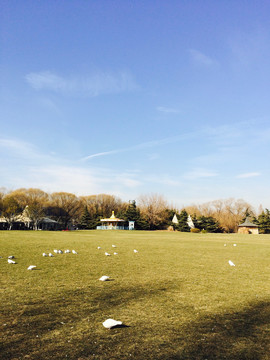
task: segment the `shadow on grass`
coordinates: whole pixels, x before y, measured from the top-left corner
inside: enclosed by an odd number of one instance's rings
[[[117,307],[142,298],[150,298],[154,303],[156,296],[173,288],[173,284],[166,283],[153,287],[141,286],[137,287],[131,286],[124,289],[105,289],[101,287],[94,293],[90,288],[79,289],[62,293],[54,299],[47,299],[42,302],[29,302],[16,316],[12,316],[6,312],[4,321],[8,323],[5,329],[1,330],[3,334],[0,352],[0,358],[7,360],[16,358],[43,359],[64,359],[67,353],[69,359],[94,359],[88,355],[95,352],[95,359],[110,360],[115,359],[160,360],[270,360],[270,327],[270,302],[257,302],[251,304],[240,311],[216,315],[210,314],[195,321],[185,324],[174,322],[173,328],[168,325],[166,332],[166,341],[153,340],[151,347],[143,343],[138,344],[135,354],[126,354],[125,349],[125,336],[136,342],[139,329],[125,325],[121,325],[121,334],[111,332],[111,338],[100,339],[99,344],[94,345],[93,341],[95,334],[86,334],[76,340],[76,346],[54,340],[56,345],[41,340],[43,336],[54,330],[61,332],[64,324],[72,322],[79,322],[88,317],[93,319],[101,315],[101,309],[106,308],[110,313]],[[146,338],[152,336],[144,332]],[[113,352],[118,355],[112,357]],[[66,334],[61,334],[62,339]],[[166,330],[160,329],[161,333]]]
[[[94,290],[87,287],[69,291],[63,291],[53,298],[51,297],[41,300],[32,300],[27,302],[20,311],[11,311],[7,309],[3,312],[5,327],[0,328],[0,358],[5,360],[19,358],[35,353],[36,355],[31,355],[30,359],[62,359],[66,349],[61,349],[61,345],[57,340],[54,345],[60,353],[57,355],[54,350],[40,349],[42,337],[47,335],[52,331],[62,331],[63,325],[79,322],[88,317],[92,318],[99,317],[101,309],[105,309],[108,312],[113,312],[115,308],[123,306],[131,301],[135,301],[141,298],[149,297],[150,298],[170,288],[169,284],[160,287],[156,285],[154,288],[147,288],[144,286],[132,286],[118,289],[107,288],[100,285]],[[84,349],[81,353],[88,353],[93,350],[93,345],[89,347],[85,344],[83,339],[81,346]],[[129,328],[129,324],[123,324],[113,328]],[[70,354],[69,359],[77,359],[80,354],[76,354],[73,358]],[[76,353],[75,348],[72,352]]]
[[[243,310],[221,315],[205,317],[194,323],[191,323],[180,330],[179,335],[176,333],[171,338],[171,343],[179,345],[180,349],[176,349],[174,354],[169,352],[167,356],[157,357],[158,359],[177,360],[234,360],[263,360],[270,359],[270,302],[260,302],[249,306]]]

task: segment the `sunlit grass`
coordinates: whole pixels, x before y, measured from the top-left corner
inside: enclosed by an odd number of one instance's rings
[[[269,265],[270,239],[269,235],[201,234],[161,232],[104,231],[54,232],[25,232],[1,231],[0,236],[0,266],[2,277],[0,310],[2,314],[0,359],[9,359],[160,359],[269,359],[269,321],[270,269]],[[129,327],[107,330],[101,325],[108,317],[122,321]],[[51,258],[42,256],[43,252],[53,252],[54,249],[75,249],[79,254],[59,254]],[[15,255],[16,265],[9,265],[6,258],[10,255]],[[97,281],[103,275],[109,275],[113,281],[105,282]],[[27,271],[28,265],[37,265],[37,270]],[[108,257],[104,256],[105,251],[119,253]],[[227,260],[232,260],[237,266],[230,267]],[[140,251],[134,255],[133,249]],[[114,250],[112,244],[118,246]]]

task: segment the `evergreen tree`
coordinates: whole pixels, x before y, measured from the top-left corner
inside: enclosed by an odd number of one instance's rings
[[[135,229],[138,230],[147,230],[149,229],[149,225],[145,218],[142,216],[139,209],[137,209],[135,201],[130,201],[128,206],[122,217],[123,217],[124,220],[129,221],[135,221]]]
[[[258,220],[255,222],[258,224],[260,233],[269,234],[270,232],[270,211],[268,209],[264,209],[266,210],[264,211],[258,216]]]
[[[90,229],[92,228],[91,225],[92,220],[89,212],[87,206],[85,206],[84,211],[80,220],[80,224],[83,229]]]
[[[216,219],[210,216],[199,216],[196,223],[196,227],[200,229],[201,230],[205,230],[208,232],[214,233],[218,233],[223,232],[223,230]]]
[[[177,216],[179,223],[176,225],[176,229],[182,232],[190,232],[190,229],[187,223],[188,215],[187,211],[184,208],[178,216]]]

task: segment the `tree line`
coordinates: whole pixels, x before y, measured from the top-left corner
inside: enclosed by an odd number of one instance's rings
[[[260,209],[257,216],[251,205],[240,199],[232,199],[218,200],[198,205],[187,206],[181,209],[169,205],[163,196],[157,194],[143,195],[136,201],[123,202],[120,198],[113,195],[103,194],[84,196],[77,196],[71,193],[61,192],[47,193],[39,189],[31,188],[22,188],[12,191],[0,191],[0,229],[18,229],[18,219],[23,215],[31,220],[27,228],[37,229],[42,219],[47,218],[53,220],[59,224],[59,229],[67,229],[71,227],[81,229],[95,229],[100,224],[100,218],[109,218],[114,210],[116,216],[127,221],[135,221],[135,230],[164,230],[170,227],[180,231],[186,232],[190,231],[187,221],[189,214],[197,231],[236,233],[239,224],[249,217],[251,221],[257,224],[261,233],[270,233],[270,213],[268,209]],[[171,222],[175,214],[179,223]],[[19,228],[25,228],[21,223]]]

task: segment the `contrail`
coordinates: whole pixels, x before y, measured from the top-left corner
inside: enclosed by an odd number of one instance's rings
[[[127,148],[117,149],[105,152],[95,153],[80,159],[81,161],[85,161],[96,157],[105,156],[113,154],[131,151],[147,148],[151,148],[154,147],[171,143],[178,142],[178,141],[192,137],[194,137],[195,133],[186,133],[188,134],[184,134],[177,136],[165,138],[163,139],[150,141],[135,145]]]

